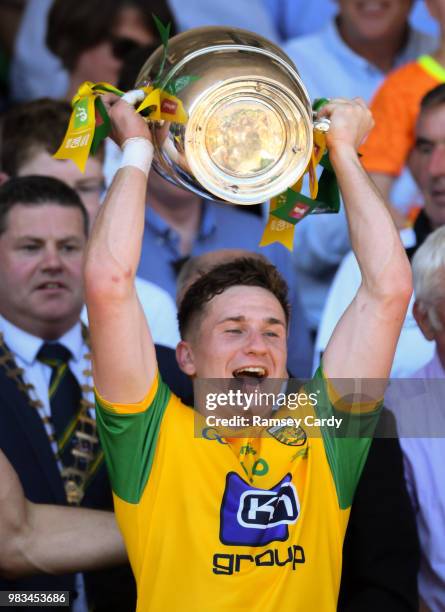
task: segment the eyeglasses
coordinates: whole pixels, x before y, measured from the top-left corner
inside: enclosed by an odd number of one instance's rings
[[[125,60],[132,52],[137,50],[141,48],[142,46],[134,40],[130,38],[124,37],[115,37],[111,36],[109,40],[111,45],[113,55],[117,59],[121,60]]]

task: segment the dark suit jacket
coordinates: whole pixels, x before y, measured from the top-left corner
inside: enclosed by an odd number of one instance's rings
[[[420,560],[420,555],[416,524],[405,482],[402,451],[398,440],[395,419],[391,412],[383,408],[361,477],[354,496],[343,548],[343,563],[338,608],[338,612],[418,612],[417,576]],[[289,391],[301,389],[302,383],[291,377]]]
[[[33,502],[64,505],[66,503],[63,483],[60,475],[40,417],[35,408],[30,406],[26,396],[18,388],[16,382],[6,376],[4,368],[0,366],[0,447],[14,467],[18,474],[24,489],[26,497]],[[84,574],[88,600],[95,612],[133,612],[135,608],[135,588],[129,565],[122,568]],[[191,394],[191,384],[186,376],[181,373],[176,363],[174,351],[165,347],[156,347],[160,372],[175,393],[189,402]],[[14,581],[0,580],[0,590],[67,590],[74,591],[74,575],[53,576],[41,575]],[[92,508],[112,510],[112,496],[104,463],[97,472],[87,491],[81,506]],[[67,607],[59,609],[66,611]]]
[[[407,491],[404,477],[402,453],[396,432],[394,417],[389,411],[383,410],[353,502],[343,550],[343,568],[338,611],[343,612],[411,612],[418,611],[417,575],[419,564],[419,546],[415,518]]]

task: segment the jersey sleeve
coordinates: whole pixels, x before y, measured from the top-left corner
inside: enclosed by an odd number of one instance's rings
[[[382,408],[383,398],[378,401],[364,401],[355,396],[351,402],[349,398],[340,397],[333,385],[324,375],[320,366],[309,385],[311,391],[316,393],[318,398],[315,408],[317,419],[327,419],[333,416],[341,420],[341,426],[337,429],[322,425],[320,428],[324,446],[331,472],[335,485],[340,508],[345,509],[351,506],[355,491],[365,464],[374,433]]]
[[[108,470],[113,491],[121,500],[133,504],[139,503],[150,474],[163,417],[171,396],[171,392],[158,373],[150,390],[144,400],[136,404],[112,404],[102,398],[95,391],[96,403],[96,415],[98,431]]]

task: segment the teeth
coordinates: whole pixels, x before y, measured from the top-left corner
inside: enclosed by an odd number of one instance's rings
[[[371,12],[378,11],[379,11],[385,8],[385,4],[381,2],[375,1],[370,1],[368,2],[363,2],[361,5],[362,10]]]
[[[52,283],[46,283],[42,286],[45,288],[52,289],[59,288],[61,285],[58,283],[54,283],[54,282]]]
[[[234,371],[234,377],[239,376],[243,374],[247,374],[251,375],[252,374],[258,377],[262,377],[266,376],[266,371],[265,369],[261,367],[250,366],[248,367],[240,368]]]

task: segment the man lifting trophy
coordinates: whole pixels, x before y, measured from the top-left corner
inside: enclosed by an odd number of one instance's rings
[[[121,164],[95,223],[88,246],[85,269],[85,286],[90,326],[98,428],[112,484],[116,515],[137,583],[139,612],[167,610],[222,612],[245,609],[264,612],[336,609],[341,573],[342,547],[354,493],[371,444],[370,428],[378,417],[384,385],[357,393],[367,379],[387,380],[411,292],[410,266],[385,203],[361,166],[357,149],[373,125],[371,116],[362,99],[328,101],[313,115],[311,103],[294,65],[280,49],[257,35],[241,30],[216,27],[190,30],[167,41],[168,33],[161,29],[164,44],[144,64],[134,90],[123,95],[104,84],[83,84],[76,99],[69,129],[58,156],[69,153],[81,166],[92,145],[108,132],[123,152]],[[150,193],[149,171],[152,166],[167,179],[207,197],[235,204],[252,204],[271,199],[271,213],[264,241],[277,239],[285,223],[291,226],[307,214],[325,208],[326,183],[335,171],[346,209],[352,246],[361,269],[362,285],[334,331],[315,376],[303,389],[317,398],[311,409],[316,425],[299,427],[215,428],[213,437],[196,430],[196,412],[173,395],[159,375],[153,342],[133,285],[144,231],[146,192]],[[287,382],[286,356],[289,313],[286,284],[272,265],[257,257],[244,256],[209,268],[185,290],[178,311],[181,339],[175,351],[180,368],[197,383],[223,379],[248,392],[265,380]],[[328,424],[331,418],[356,420],[355,437],[335,436]],[[311,198],[300,193],[303,174],[308,173]],[[228,406],[221,394],[213,394],[220,406]],[[274,413],[275,407],[261,413],[265,420]],[[326,171],[318,182],[317,163]]]

